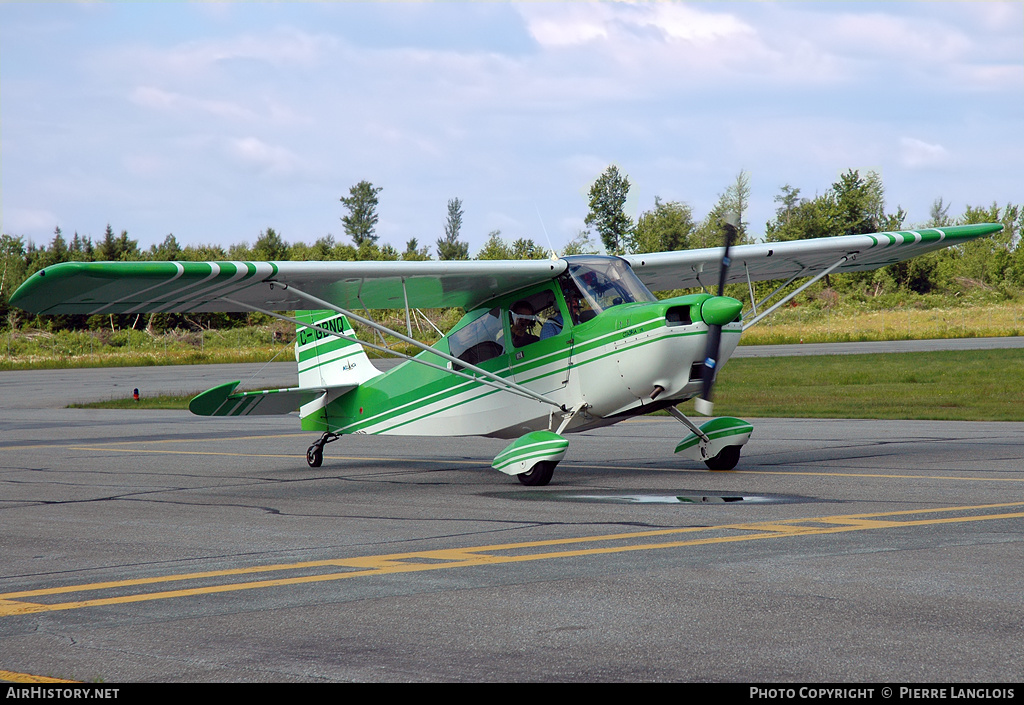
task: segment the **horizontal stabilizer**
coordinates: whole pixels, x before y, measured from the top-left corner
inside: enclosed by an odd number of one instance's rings
[[[298,411],[302,406],[322,398],[330,392],[332,397],[339,396],[355,388],[357,385],[326,388],[293,388],[232,393],[241,381],[236,381],[217,386],[198,395],[190,401],[189,410],[195,415],[213,416],[278,415]]]

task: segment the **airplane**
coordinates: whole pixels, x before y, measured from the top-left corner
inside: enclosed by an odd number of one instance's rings
[[[726,223],[724,248],[615,256],[577,255],[538,261],[481,261],[67,262],[36,271],[12,296],[11,304],[37,314],[127,314],[169,312],[260,312],[295,324],[298,386],[285,389],[235,392],[239,380],[220,385],[195,396],[188,408],[199,416],[236,416],[299,413],[301,429],[322,434],[306,451],[308,466],[321,467],[325,446],[349,434],[484,436],[513,440],[493,461],[491,466],[529,486],[546,486],[568,449],[567,433],[586,431],[664,408],[690,431],[674,451],[713,470],[733,470],[754,428],[749,422],[733,417],[712,418],[699,425],[676,407],[694,397],[696,412],[711,417],[713,384],[746,330],[829,273],[871,270],[1003,230],[995,223],[732,246],[736,228]],[[466,314],[432,346],[412,339],[411,310],[460,306]],[[352,321],[403,341],[421,351],[413,357],[356,338]],[[369,319],[368,310],[405,310],[407,335]],[[406,359],[385,373],[373,366],[365,347]],[[740,300],[723,295],[726,284],[747,284],[751,305],[746,313]],[[758,302],[754,295],[754,281],[786,281]],[[650,292],[699,287],[703,292],[659,300]],[[790,292],[785,289],[804,276],[807,280]],[[708,293],[717,273],[717,293]]]

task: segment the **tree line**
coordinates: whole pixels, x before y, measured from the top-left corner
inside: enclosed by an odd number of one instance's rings
[[[947,293],[966,286],[984,286],[1012,297],[1024,289],[1024,252],[1019,236],[1024,223],[1024,213],[1018,205],[969,206],[957,217],[950,216],[950,205],[940,198],[933,203],[928,221],[908,227],[904,210],[886,211],[884,187],[878,173],[847,170],[823,193],[809,198],[787,183],[774,199],[778,206],[774,217],[765,224],[764,239],[774,241],[997,221],[1005,225],[1002,234],[939,251],[877,271],[832,276],[827,285],[843,291],[865,293],[900,290],[919,293]],[[432,260],[431,247],[411,238],[402,250],[377,242],[379,196],[383,189],[364,179],[339,199],[346,213],[340,218],[348,242],[338,242],[330,233],[310,244],[301,241],[289,243],[270,226],[261,232],[251,247],[246,241],[225,248],[219,245],[181,245],[172,233],[145,250],[123,230],[117,235],[110,224],[98,242],[77,232],[68,240],[58,225],[49,244],[43,247],[9,234],[0,235],[0,319],[6,328],[32,322],[8,304],[11,293],[30,275],[47,266],[68,261],[347,260]],[[474,259],[543,259],[551,256],[605,252],[612,254],[655,252],[719,246],[722,240],[721,222],[730,213],[739,223],[740,244],[752,241],[746,216],[751,192],[749,174],[741,170],[708,213],[699,221],[688,204],[654,197],[654,204],[634,221],[624,210],[631,185],[627,176],[613,164],[595,179],[589,190],[589,210],[582,230],[557,254],[529,238],[505,239],[499,230],[492,231]],[[438,260],[470,260],[469,244],[462,239],[463,201],[454,197],[448,201],[443,233],[434,243]],[[199,317],[165,315],[161,328],[178,326],[229,326],[247,320],[247,316],[205,314]],[[51,327],[98,327],[113,321],[54,316],[45,323]]]

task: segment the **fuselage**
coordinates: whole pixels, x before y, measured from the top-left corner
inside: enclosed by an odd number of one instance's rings
[[[570,275],[498,298],[466,314],[434,348],[537,392],[571,409],[586,405],[564,429],[568,432],[586,430],[687,400],[700,392],[701,374],[713,304],[721,305],[725,297],[695,294],[660,301],[646,290],[621,258],[595,257],[570,258]],[[513,439],[531,431],[558,429],[563,414],[551,405],[410,361],[367,381],[303,419],[303,429],[347,433],[418,435],[479,435]],[[718,369],[726,362],[739,342],[741,323],[724,324]],[[725,315],[738,319],[740,302],[728,298]],[[425,351],[416,357],[451,367],[457,366]]]

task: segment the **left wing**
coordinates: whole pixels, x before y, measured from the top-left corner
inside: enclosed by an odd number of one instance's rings
[[[750,281],[775,280],[814,275],[825,270],[846,256],[846,260],[836,268],[835,273],[875,269],[924,254],[928,252],[996,233],[1004,228],[999,224],[981,224],[941,228],[819,238],[793,241],[735,246],[730,249],[731,266],[728,273],[727,283]],[[622,256],[651,291],[699,287],[717,286],[723,248],[707,248],[695,250]]]
[[[564,260],[539,261],[287,262],[73,262],[50,266],[32,275],[13,293],[10,303],[30,312],[45,314],[94,314],[176,312],[241,312],[250,310],[247,305],[270,310],[306,310],[313,306],[287,290],[290,286],[346,309],[402,309],[408,306],[418,308],[462,307],[468,310],[490,298],[556,277],[568,267]]]

